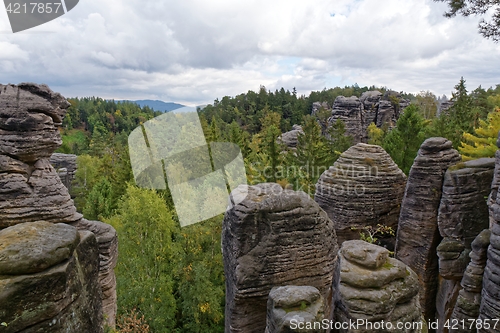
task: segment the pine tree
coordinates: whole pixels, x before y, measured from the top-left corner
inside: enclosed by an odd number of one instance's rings
[[[296,166],[294,174],[290,175],[289,181],[293,183],[296,190],[301,189],[313,196],[315,185],[321,175],[331,164],[332,158],[330,154],[328,143],[326,139],[321,133],[321,127],[313,116],[308,115],[304,117],[303,133],[299,134],[296,151],[292,155],[292,163]]]
[[[404,112],[398,120],[395,128],[390,131],[384,138],[382,146],[389,154],[394,161],[405,174],[408,174],[410,169],[417,154],[419,148],[425,138],[424,133],[425,124],[424,120],[420,114],[418,107],[414,105],[410,105],[409,107],[405,108]]]

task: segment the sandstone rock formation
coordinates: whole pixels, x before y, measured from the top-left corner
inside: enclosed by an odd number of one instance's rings
[[[114,228],[108,224],[97,221],[89,221],[83,218],[76,227],[80,230],[86,230],[90,231],[96,236],[99,252],[100,261],[99,262],[99,274],[98,278],[102,293],[102,304],[103,310],[107,324],[111,327],[115,327],[117,307],[116,280],[114,269],[116,265],[118,257],[118,241],[117,234]]]
[[[68,190],[71,191],[72,183],[75,178],[75,174],[77,169],[77,156],[73,154],[55,153],[51,155],[50,160],[51,165],[55,168],[58,175],[61,180]]]
[[[437,319],[443,323],[450,319],[461,287],[460,283],[470,259],[471,243],[481,231],[489,227],[489,213],[485,198],[490,194],[490,185],[492,181],[495,162],[492,158],[482,158],[451,166],[445,173],[442,190],[442,196],[438,214],[438,226],[440,234],[443,239],[437,248],[437,254],[439,258],[439,273],[441,277],[437,297]]]
[[[294,149],[297,147],[299,134],[304,133],[301,126],[299,125],[292,125],[292,130],[284,133],[278,138],[278,141],[284,144],[290,149]]]
[[[338,119],[342,120],[345,124],[346,134],[353,137],[354,142],[360,142],[364,136],[363,129],[363,107],[361,103],[357,97],[353,96],[349,97],[339,96],[335,99],[331,113],[331,115],[328,119],[328,123],[331,127]]]
[[[314,102],[312,108],[312,115],[317,114],[321,107],[332,113],[328,119],[328,125],[333,124],[337,119],[341,119],[345,123],[347,135],[351,135],[355,143],[367,141],[367,129],[371,122],[375,123],[377,127],[383,127],[386,123],[389,128],[394,127],[399,116],[404,109],[410,104],[409,100],[403,98],[399,93],[392,91],[388,91],[383,94],[377,90],[364,92],[359,99],[354,96],[349,97],[339,96],[335,99],[333,106],[330,108],[327,103]],[[322,132],[326,132],[325,127]]]
[[[307,332],[314,333],[322,333],[326,331],[323,327],[322,322],[324,318],[324,300],[318,289],[310,286],[286,286],[282,287],[274,287],[269,294],[267,309],[267,324],[265,333]]]
[[[7,332],[46,332],[49,324],[51,332],[100,332],[102,328],[102,303],[104,303],[109,324],[113,327],[116,309],[115,283],[113,269],[116,262],[116,233],[112,227],[83,222],[82,215],[77,212],[67,190],[49,161],[49,157],[62,143],[57,127],[61,124],[69,104],[60,94],[52,92],[47,86],[28,83],[16,85],[0,85],[0,229],[5,233],[11,230],[24,230],[21,234],[28,238],[38,236],[38,240],[32,247],[19,237],[7,243],[0,242],[0,249],[8,244],[3,257],[10,257],[14,250],[21,259],[14,263],[8,260],[2,265],[7,278],[0,282],[0,294],[12,303],[1,304],[11,306],[13,325],[8,324]],[[42,303],[51,297],[51,284],[59,284],[62,289],[54,294],[56,305]],[[100,299],[104,293],[105,301],[100,300],[98,306],[89,297],[95,297],[95,288]],[[33,293],[37,296],[29,302],[25,301],[22,293]],[[30,269],[41,276],[33,280],[23,277],[31,273]],[[78,234],[76,226],[81,230],[77,243],[74,236]],[[62,224],[47,228],[46,223]],[[97,261],[93,262],[93,251],[97,253]],[[42,315],[35,315],[44,308]],[[73,304],[81,310],[72,309]],[[85,232],[90,228],[94,233]],[[91,309],[81,302],[88,303]],[[100,267],[99,280],[97,274]]]
[[[479,234],[471,244],[472,250],[469,255],[471,260],[466,270],[461,283],[462,290],[460,290],[458,298],[452,313],[451,318],[459,321],[463,320],[469,324],[472,320],[478,319],[481,300],[481,293],[483,281],[483,276],[487,258],[487,250],[490,243],[490,237],[491,233],[489,229],[485,229]],[[470,332],[471,330],[466,327],[457,326],[457,329],[450,329],[449,332]]]
[[[495,154],[495,166],[492,183],[491,184],[491,190],[490,194],[488,198],[488,203],[490,220],[490,227],[492,227],[495,221],[493,212],[492,207],[496,202],[498,191],[500,187],[500,150],[497,150]],[[500,146],[500,131],[496,143],[498,148]]]
[[[500,196],[497,195],[495,203],[490,207],[493,214],[493,224],[490,229],[491,230],[490,243],[487,252],[487,262],[484,270],[483,281],[482,295],[479,318],[482,320],[496,320],[500,318],[500,264]],[[480,332],[498,332],[498,327],[496,330],[491,327],[488,329],[477,330]]]
[[[436,310],[436,302],[438,267],[438,260],[436,249],[441,239],[439,234],[437,222],[438,210],[441,200],[443,177],[448,167],[460,161],[460,156],[456,150],[452,148],[452,142],[443,138],[429,138],[422,144],[409,174],[399,220],[396,245],[396,258],[405,263],[418,275],[421,287],[420,296],[420,303],[426,320],[434,318]]]
[[[340,300],[336,310],[336,318],[338,322],[366,321],[363,326],[341,330],[341,332],[390,332],[403,330],[396,330],[398,323],[422,323],[421,328],[404,330],[406,332],[423,332],[425,325],[422,321],[418,297],[419,285],[417,275],[401,261],[389,257],[389,251],[382,247],[359,240],[345,241],[339,253],[340,261]],[[385,323],[385,329],[379,329],[382,322]],[[389,322],[393,326],[387,326]]]
[[[327,215],[306,193],[283,189],[278,184],[265,183],[248,187],[248,195],[239,203],[226,212],[223,223],[222,244],[226,282],[225,332],[230,333],[238,332],[253,333],[262,333],[266,327],[266,309],[269,293],[273,287],[292,285],[301,286],[312,286],[318,289],[325,302],[324,314],[326,318],[332,318],[333,314],[334,277],[337,269],[337,245],[334,227]],[[238,196],[245,188],[239,187],[232,192],[232,196]]]
[[[327,213],[330,218],[334,223],[339,245],[346,240],[359,239],[362,231],[366,228],[376,229],[379,224],[393,228],[395,232],[398,224],[399,211],[406,183],[406,177],[382,147],[378,146],[359,143],[343,153],[333,165],[321,175],[316,185],[315,200]],[[394,236],[385,237],[381,236],[383,243],[393,249],[394,245]]]
[[[99,255],[95,236],[91,232],[85,231],[78,232],[75,227],[65,224],[55,224],[47,222],[30,222],[12,226],[0,231],[0,318],[7,326],[0,325],[0,333],[83,332],[102,332],[102,314],[101,291],[97,282]]]

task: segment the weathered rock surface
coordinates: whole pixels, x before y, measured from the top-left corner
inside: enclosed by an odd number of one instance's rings
[[[0,230],[0,275],[16,275],[38,273],[67,259],[72,255],[73,251],[80,240],[77,229],[66,224],[55,224],[47,222],[34,222],[15,225],[6,229]]]
[[[389,251],[382,247],[359,240],[345,241],[339,253],[341,266],[340,271],[340,300],[336,310],[336,321],[341,322],[357,322],[361,320],[369,321],[373,326],[366,324],[355,329],[345,329],[340,332],[393,332],[396,327],[397,323],[414,322],[421,322],[421,311],[418,299],[419,284],[417,275],[401,261],[389,257]],[[377,330],[373,328],[382,322],[392,323],[394,329],[383,329]],[[422,330],[416,329],[405,332],[421,332]],[[422,322],[422,328],[426,326]]]
[[[34,266],[38,268],[34,274],[16,274],[6,275],[0,274],[0,313],[1,321],[6,322],[7,326],[0,325],[0,333],[87,332],[103,332],[101,293],[97,280],[99,256],[95,236],[89,232],[78,232],[73,226],[39,222],[17,225],[2,231],[0,235],[0,244],[11,242],[10,236],[15,235],[19,236],[24,235],[23,253],[34,253],[51,245],[45,243],[50,239],[54,244],[52,248],[57,244],[64,245],[63,255],[57,251],[52,251],[52,258],[48,253],[30,258]],[[70,245],[71,252],[67,256],[68,241],[65,237],[70,234],[69,239],[79,241],[76,246]],[[49,238],[46,240],[42,239],[46,234]],[[48,267],[49,262],[54,265]]]
[[[62,143],[57,127],[61,124],[67,108],[71,104],[59,94],[52,91],[45,85],[40,85],[28,83],[22,83],[18,85],[0,85],[0,154],[10,156],[21,161],[31,163],[44,158],[49,158],[52,154]]]
[[[458,298],[452,313],[451,318],[456,319],[459,321],[463,320],[468,323],[478,318],[481,300],[481,293],[483,281],[484,267],[485,269],[487,258],[487,249],[490,243],[491,230],[485,229],[478,235],[471,245],[472,251],[469,255],[471,260],[464,274],[461,284],[462,290],[460,290]],[[471,332],[472,330],[460,326],[455,329],[450,329],[449,332]]]
[[[269,294],[267,309],[267,324],[265,333],[307,332],[316,333],[322,333],[326,331],[320,324],[324,318],[324,300],[317,288],[309,286],[285,286],[283,287],[274,287]]]
[[[335,100],[332,108],[331,115],[328,119],[329,126],[331,126],[339,119],[344,122],[346,131],[346,135],[351,135],[355,143],[360,142],[364,136],[363,129],[363,107],[360,101],[357,97],[353,96],[350,97],[338,96]]]
[[[78,214],[68,193],[48,159],[61,144],[61,140],[57,127],[61,124],[67,108],[70,104],[59,94],[51,91],[47,86],[27,83],[17,85],[0,85],[0,229],[19,223],[39,221],[46,221],[56,223],[66,222],[71,223],[80,220],[82,216]]]
[[[266,310],[269,293],[273,287],[292,285],[301,286],[312,286],[318,289],[325,302],[324,317],[332,319],[333,313],[334,277],[338,268],[337,261],[338,248],[333,224],[325,213],[306,193],[283,189],[278,184],[266,183],[248,187],[248,194],[244,200],[226,212],[223,223],[222,243],[226,283],[225,332],[262,333],[266,327]],[[243,188],[236,188],[232,195],[236,195]]]
[[[77,170],[77,156],[73,154],[55,153],[51,155],[50,160],[51,165],[53,166],[62,182],[69,191],[71,191],[72,185],[73,180],[75,179],[75,175]]]
[[[496,202],[491,207],[491,211],[493,215],[493,224],[490,228],[491,232],[490,240],[490,244],[487,251],[487,259],[486,266],[484,270],[483,281],[482,295],[479,318],[483,320],[496,320],[500,318],[500,236],[500,197],[497,193]],[[478,330],[478,332],[498,332],[498,327],[495,329],[491,326],[490,329],[486,329]]]
[[[116,309],[115,277],[113,271],[116,261],[116,233],[112,227],[96,222],[81,222],[82,215],[78,213],[65,187],[48,159],[61,143],[58,128],[69,104],[61,95],[53,92],[45,85],[21,84],[17,85],[0,85],[0,239],[0,273],[0,321],[8,323],[7,328],[0,326],[0,332],[102,332],[102,308],[104,304],[109,325],[113,327]],[[78,232],[76,227],[65,224],[80,225],[94,233]],[[26,295],[33,295],[33,299],[24,300]],[[71,169],[73,164],[69,162],[65,169]],[[9,306],[9,310],[3,310],[1,306]],[[61,156],[56,155],[56,163]]]
[[[439,282],[437,298],[437,319],[443,324],[449,319],[455,319],[452,315],[461,287],[460,283],[470,259],[471,243],[481,231],[489,227],[488,207],[485,199],[490,193],[490,185],[492,181],[495,161],[489,158],[483,158],[462,163],[452,166],[445,173],[442,190],[442,196],[438,216],[438,226],[440,234],[443,239],[437,248],[437,254],[439,258],[439,273],[442,278]],[[448,331],[442,326],[440,331]]]
[[[491,191],[488,199],[490,229],[494,225],[495,221],[493,212],[492,207],[496,202],[498,191],[500,187],[500,150],[497,150],[495,154],[495,166],[493,178],[491,185]],[[500,146],[500,131],[496,143],[498,148]]]
[[[45,221],[55,223],[70,223],[79,221],[82,215],[77,212],[66,187],[62,183],[56,172],[47,159],[41,159],[37,161],[32,165],[14,159],[8,156],[0,155],[0,188],[0,229],[5,228],[20,223],[39,221]]]
[[[284,133],[277,140],[284,144],[290,149],[294,149],[297,147],[298,141],[298,136],[303,133],[304,133],[302,127],[299,125],[293,125],[292,130]]]
[[[452,148],[452,142],[443,138],[429,138],[422,144],[409,174],[399,220],[396,245],[396,257],[410,267],[418,276],[421,287],[420,296],[420,302],[425,318],[430,319],[435,318],[436,306],[436,298],[438,283],[438,260],[436,249],[442,239],[439,233],[437,222],[438,211],[441,199],[444,174],[448,167],[460,161],[460,156],[456,150]]]
[[[376,229],[379,224],[390,227],[396,231],[398,224],[399,211],[406,183],[406,177],[382,147],[378,146],[359,143],[343,153],[333,165],[321,175],[316,185],[315,200],[327,213],[334,224],[339,244],[347,240],[358,239],[364,227]],[[382,242],[390,248],[394,249],[394,237],[381,237]]]
[[[359,99],[354,96],[348,97],[338,96],[334,102],[333,107],[329,107],[327,103],[314,102],[312,108],[312,115],[316,114],[321,108],[331,111],[331,115],[328,120],[328,126],[332,125],[337,119],[341,119],[345,123],[347,135],[351,135],[355,143],[360,142],[366,142],[367,138],[367,127],[373,122],[378,128],[386,125],[390,128],[394,127],[399,116],[404,109],[410,104],[409,100],[403,98],[399,93],[392,91],[388,91],[383,94],[377,90],[364,92]],[[323,128],[324,134],[327,130]]]
[[[116,230],[108,224],[97,221],[89,221],[83,218],[76,227],[80,230],[84,230],[92,232],[96,236],[98,247],[100,260],[99,261],[99,282],[102,293],[102,302],[103,312],[108,326],[114,327],[116,323],[117,302],[116,285],[116,277],[114,271],[118,258],[118,240]]]

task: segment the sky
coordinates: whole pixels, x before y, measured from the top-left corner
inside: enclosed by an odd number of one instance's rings
[[[121,0],[81,0],[74,9],[50,22],[22,32],[12,33],[6,10],[0,6],[0,83],[34,82],[47,84],[51,89],[69,97],[97,96],[112,99],[154,99],[191,105],[213,103],[214,99],[236,95],[265,86],[268,90],[296,88],[299,94],[345,85],[382,86],[401,91],[416,93],[429,90],[437,95],[450,95],[462,75],[470,91],[481,85],[486,88],[500,84],[500,45],[485,39],[477,32],[478,17],[445,19],[446,5],[428,0],[271,0],[185,0],[181,1]]]

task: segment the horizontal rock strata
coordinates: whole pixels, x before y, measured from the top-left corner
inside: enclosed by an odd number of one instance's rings
[[[490,243],[491,230],[485,229],[478,235],[471,245],[472,250],[469,255],[471,260],[467,267],[462,280],[461,283],[462,290],[460,290],[458,298],[453,310],[452,316],[450,317],[459,321],[463,320],[468,323],[470,323],[474,320],[478,319],[481,300],[481,294],[484,270],[486,265],[487,257],[487,250]],[[474,331],[466,327],[459,326],[455,329],[450,329],[449,332],[459,332],[464,333]]]
[[[226,283],[225,332],[262,333],[266,327],[266,310],[269,293],[273,287],[292,285],[301,286],[311,286],[318,289],[325,302],[324,314],[328,319],[333,317],[334,276],[337,268],[337,245],[334,227],[327,215],[306,193],[283,189],[278,184],[265,183],[248,187],[248,194],[244,200],[226,212],[223,223],[222,243]],[[246,188],[238,187],[231,195],[237,195]]]
[[[422,144],[412,167],[410,171],[401,208],[397,235],[396,250],[396,257],[410,267],[418,276],[421,287],[420,302],[426,320],[435,318],[436,308],[436,296],[438,285],[438,260],[436,249],[441,240],[438,229],[437,221],[438,211],[441,200],[443,180],[444,174],[448,167],[460,162],[460,156],[456,150],[452,148],[452,142],[443,138],[429,138]]]
[[[403,263],[389,256],[389,251],[382,247],[359,240],[344,242],[339,254],[341,266],[340,271],[340,300],[336,312],[336,321],[341,322],[358,322],[365,321],[363,325],[353,328],[343,329],[339,332],[393,332],[399,323],[422,323],[421,327],[405,330],[405,332],[423,332],[426,327],[421,319],[421,311],[418,299],[419,284],[417,275]],[[380,327],[384,321],[385,329]],[[391,323],[393,330],[386,323]]]
[[[72,188],[72,183],[75,178],[76,173],[77,169],[77,155],[72,154],[55,153],[51,155],[50,160],[49,160],[51,164],[55,169],[59,177],[70,193]]]
[[[382,147],[360,143],[346,150],[331,167],[321,175],[316,185],[315,200],[327,213],[330,218],[334,223],[339,244],[347,240],[359,239],[361,232],[367,232],[366,227],[374,231],[380,225],[393,228],[394,232],[397,230],[400,207],[406,183],[406,177]],[[394,248],[394,237],[380,237],[385,245],[392,249]]]

